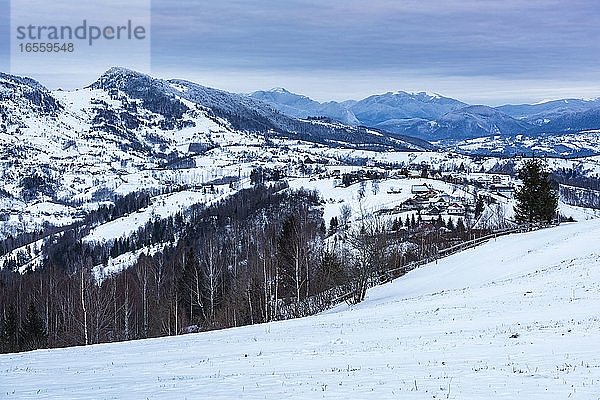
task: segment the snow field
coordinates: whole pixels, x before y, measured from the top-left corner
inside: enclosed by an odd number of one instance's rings
[[[0,398],[15,399],[193,399],[200,398],[223,399],[241,398],[264,399],[286,398],[369,399],[401,398],[406,399],[554,399],[559,398],[596,399],[600,397],[600,280],[600,220],[591,220],[529,233],[507,236],[425,266],[385,285],[371,289],[365,302],[355,306],[341,305],[323,314],[307,318],[183,336],[86,347],[38,351],[0,356]]]

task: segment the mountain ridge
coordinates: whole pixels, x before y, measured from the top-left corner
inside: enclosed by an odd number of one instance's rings
[[[504,135],[513,135],[526,134],[534,136],[549,133],[570,133],[576,130],[600,129],[600,114],[592,110],[600,109],[600,98],[592,99],[563,99],[531,104],[508,104],[494,107],[467,103],[435,93],[419,92],[413,93],[398,91],[369,96],[361,100],[334,101],[321,103],[302,95],[293,93],[279,87],[274,96],[275,91],[258,91],[248,95],[265,101],[283,113],[288,113],[305,117],[314,116],[323,116],[344,121],[346,123],[380,128],[395,133],[413,136],[429,140],[462,140],[499,134]],[[472,112],[474,106],[485,107],[486,112]],[[464,115],[463,120],[456,120],[457,112]],[[350,113],[351,118],[344,117],[344,113]]]

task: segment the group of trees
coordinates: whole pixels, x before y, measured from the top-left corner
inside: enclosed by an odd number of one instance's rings
[[[348,210],[343,210],[329,235],[322,217],[321,200],[316,192],[289,190],[284,182],[267,187],[261,185],[249,190],[244,190],[211,207],[195,207],[175,223],[169,218],[159,224],[152,223],[144,231],[159,232],[134,239],[122,239],[103,245],[82,242],[77,230],[64,232],[45,246],[43,267],[21,274],[6,270],[0,273],[0,351],[16,351],[48,346],[57,347],[178,334],[183,332],[245,325],[308,314],[328,307],[333,298],[350,291],[355,293],[354,301],[362,301],[371,278],[386,271],[426,255],[425,248],[433,250],[434,237],[416,229],[413,247],[403,248],[401,243],[411,239],[390,229],[392,225],[374,216],[366,216],[358,229],[350,228]],[[117,254],[160,242],[162,250],[150,255],[142,253],[133,266],[117,274],[102,275],[102,267],[111,251]]]
[[[55,234],[44,246],[44,261],[41,268],[21,274],[6,269],[0,272],[0,351],[5,352],[125,340],[245,325],[302,315],[324,309],[338,296],[351,292],[353,301],[362,301],[368,288],[378,276],[412,261],[435,256],[439,250],[468,238],[469,226],[462,220],[445,222],[442,218],[425,224],[420,219],[388,220],[365,213],[361,205],[357,223],[350,224],[351,212],[347,206],[325,226],[319,193],[303,190],[291,191],[283,181],[264,186],[258,181],[254,188],[241,191],[212,206],[195,206],[185,214],[151,221],[132,236],[101,244],[86,243],[81,240],[94,222],[109,220],[148,204],[149,198],[140,194],[123,199],[110,208],[103,208],[88,216],[84,225]],[[556,195],[541,164],[534,161],[524,165],[519,175],[524,185],[517,193],[517,216],[525,221],[545,221],[552,217],[556,204]],[[150,254],[142,253],[131,267],[115,274],[104,275],[102,271],[110,258],[158,246],[158,250]]]
[[[596,190],[584,188],[565,185],[560,185],[559,191],[561,200],[568,204],[581,207],[597,209],[600,209],[600,190]]]
[[[21,321],[13,305],[7,307],[4,313],[0,319],[0,352],[14,352],[22,350],[26,351],[40,348],[47,347],[48,343],[47,332],[45,322],[40,315],[37,310],[34,302],[30,302]]]
[[[2,351],[26,350],[35,347],[76,345],[182,333],[190,325],[208,329],[236,326],[285,318],[293,307],[308,298],[343,283],[344,277],[335,256],[324,252],[325,227],[318,195],[312,192],[286,190],[285,184],[242,191],[215,206],[194,208],[181,226],[166,224],[170,232],[158,233],[156,241],[163,244],[163,250],[151,255],[142,254],[133,266],[118,274],[102,277],[98,263],[120,241],[105,245],[93,245],[82,242],[75,232],[66,232],[46,247],[44,267],[22,274],[5,270],[0,275],[0,338]],[[42,320],[42,333],[36,328]],[[128,249],[134,248],[136,244],[128,243]]]
[[[414,213],[410,217],[407,215],[404,221],[400,218],[393,219],[391,223],[391,231],[397,231],[403,228],[408,230],[415,229],[422,225],[423,221],[421,214],[419,212],[416,217]],[[433,222],[433,226],[438,229],[441,228],[445,228],[451,231],[457,230],[458,233],[464,233],[467,229],[464,221],[462,217],[459,217],[455,223],[452,217],[445,219],[439,214],[437,218]]]

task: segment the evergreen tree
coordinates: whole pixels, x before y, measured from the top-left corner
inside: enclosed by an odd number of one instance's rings
[[[322,258],[317,279],[318,285],[320,285],[322,290],[326,290],[345,283],[348,279],[346,271],[342,263],[334,253],[327,251],[325,251]]]
[[[462,218],[459,218],[456,225],[456,230],[459,235],[461,235],[465,233],[466,232],[466,228],[465,226]]]
[[[335,216],[330,219],[329,228],[329,235],[332,235],[337,232],[339,224],[338,218]]]
[[[40,317],[33,301],[31,301],[22,324],[20,337],[21,339],[21,349],[27,351],[47,347],[47,336],[45,323]]]
[[[3,353],[16,352],[19,350],[18,341],[18,316],[12,304],[5,309],[3,314],[0,319],[0,352]]]
[[[474,211],[476,219],[477,218],[481,215],[484,210],[484,202],[483,197],[478,195],[477,198],[476,205]]]
[[[522,182],[522,186],[516,191],[515,195],[517,202],[516,206],[514,207],[516,220],[520,223],[545,222],[550,222],[554,216],[558,203],[558,196],[557,191],[553,188],[549,178],[549,173],[544,167],[541,161],[537,159],[532,159],[525,162],[518,172],[518,177]]]
[[[445,224],[443,220],[441,215],[438,215],[438,217],[435,223],[436,228],[440,228],[444,226],[445,226]]]

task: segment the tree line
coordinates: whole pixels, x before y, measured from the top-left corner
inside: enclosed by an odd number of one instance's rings
[[[196,205],[185,213],[151,221],[133,235],[106,243],[92,243],[81,240],[89,231],[87,226],[79,226],[54,235],[43,247],[42,267],[21,274],[7,268],[0,272],[0,351],[5,352],[119,341],[246,325],[305,315],[328,308],[337,297],[350,293],[350,301],[361,302],[377,277],[414,261],[435,257],[440,250],[468,239],[473,233],[463,219],[445,221],[441,218],[425,223],[421,218],[391,219],[365,213],[361,202],[357,216],[347,207],[342,207],[340,215],[330,219],[328,229],[323,219],[322,200],[316,191],[290,190],[285,181],[263,184],[258,179],[254,188],[242,190],[212,206]],[[555,210],[556,195],[542,166],[536,163],[524,165],[520,172],[523,185],[517,192],[517,216],[526,221],[546,220]],[[130,198],[114,210],[98,210],[92,219],[98,221],[113,218],[148,203],[149,199],[139,194]],[[132,266],[114,274],[102,274],[109,259],[142,250]],[[155,245],[159,248],[150,255],[146,252]]]
[[[372,215],[364,216],[356,227],[350,227],[348,210],[342,212],[337,223],[331,223],[327,231],[318,193],[304,190],[290,190],[284,181],[243,190],[210,207],[194,206],[185,214],[150,222],[133,236],[103,244],[85,243],[77,229],[61,233],[43,247],[43,267],[21,274],[5,269],[0,274],[0,351],[11,352],[43,347],[58,347],[127,340],[246,325],[310,314],[327,308],[336,297],[348,292],[356,293],[353,301],[363,300],[369,282],[376,275],[418,259],[430,256],[440,248],[451,245],[465,235],[463,225],[440,231],[441,224],[424,224],[420,221],[398,231],[398,222],[386,221]],[[160,250],[152,254],[141,253],[134,265],[121,272],[104,276],[101,272],[109,257],[159,244]]]
[[[301,300],[317,292],[330,283],[320,276],[320,259],[324,225],[316,193],[286,191],[285,183],[243,191],[210,208],[194,207],[178,227],[168,219],[142,231],[155,231],[144,240],[125,246],[119,240],[102,246],[82,242],[76,231],[65,232],[45,247],[43,267],[23,274],[4,269],[0,276],[0,338],[2,351],[28,350],[34,347],[55,347],[176,334],[194,326],[210,329],[265,321],[278,318],[278,308],[289,299]],[[134,266],[118,274],[98,277],[98,267],[115,246],[134,248],[156,242],[164,243],[162,251],[152,255],[142,254]],[[41,325],[43,329],[32,329],[30,325]]]

